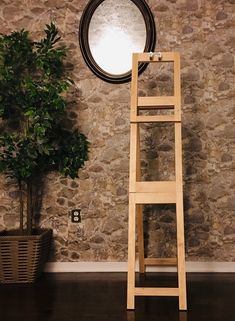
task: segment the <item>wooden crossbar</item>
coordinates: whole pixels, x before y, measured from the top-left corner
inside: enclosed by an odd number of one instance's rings
[[[185,260],[184,237],[183,193],[182,168],[181,115],[180,71],[180,58],[179,53],[171,52],[156,54],[156,55],[148,53],[133,54],[131,93],[131,104],[130,121],[131,125],[130,142],[130,166],[129,189],[129,217],[128,240],[128,270],[127,293],[127,309],[135,309],[135,296],[177,296],[179,299],[179,310],[187,310],[186,289]],[[174,124],[175,144],[175,181],[155,181],[147,182],[141,180],[140,135],[140,124],[151,122],[170,122]],[[177,258],[145,258],[144,249],[143,204],[176,204],[176,210],[177,250]],[[174,95],[170,96],[138,97],[138,66],[139,62],[158,63],[173,62],[174,66]],[[137,235],[139,258],[139,267],[140,273],[145,273],[145,267],[149,265],[177,266],[178,284],[177,288],[136,287],[135,285],[136,233]],[[160,110],[165,109],[170,109],[173,113],[169,115],[140,115],[139,110],[150,110],[155,109]]]
[[[174,104],[175,106],[177,104],[176,97],[174,96],[161,96],[159,97],[138,97],[138,99],[137,103],[138,107],[144,107],[146,108],[151,107],[155,107],[155,109],[162,108],[174,108]]]
[[[143,192],[154,193],[162,193],[166,191],[168,192],[166,193],[175,193],[176,191],[176,182],[174,181],[143,181],[141,182],[136,182],[133,187],[132,185],[130,188],[130,192],[143,193]]]
[[[138,55],[138,62],[159,62],[159,60],[158,55],[154,55],[153,54],[152,59],[150,54],[146,52],[142,53],[136,53],[132,55]],[[160,61],[165,62],[174,62],[175,60],[180,58],[180,56],[178,52],[161,52],[161,57]]]
[[[143,287],[135,287],[134,295],[135,294],[137,296],[179,296],[179,289],[177,288],[161,288]]]
[[[163,192],[161,193],[151,193],[147,192],[145,193],[134,193],[133,199],[136,205],[137,204],[171,204],[176,203],[176,193]]]
[[[177,258],[144,258],[144,265],[149,266],[173,266],[177,265]]]
[[[147,116],[138,116],[136,115],[131,117],[131,122],[136,123],[146,123],[169,122],[174,122],[179,121],[181,120],[177,119],[175,115],[165,115]]]

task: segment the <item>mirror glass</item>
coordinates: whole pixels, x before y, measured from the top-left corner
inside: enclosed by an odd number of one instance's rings
[[[146,37],[146,31],[145,22],[142,14],[135,4],[131,1],[127,0],[106,0],[98,6],[91,19],[88,32],[88,39],[92,56],[96,62],[105,72],[118,75],[128,72],[131,68],[132,58],[132,52],[143,52],[145,47]]]
[[[132,52],[149,52],[154,50],[156,36],[154,19],[148,6],[144,0],[90,0],[83,12],[80,22],[79,31],[79,40],[82,55],[89,68],[99,77],[107,82],[116,83],[123,83],[131,80]],[[146,68],[147,64],[143,63],[139,65],[139,74]]]

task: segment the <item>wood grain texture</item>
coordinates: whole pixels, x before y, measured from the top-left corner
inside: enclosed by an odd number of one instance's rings
[[[179,297],[179,310],[187,310],[186,285],[185,258],[184,227],[183,196],[182,161],[181,113],[181,94],[180,71],[180,53],[169,52],[162,53],[160,58],[155,55],[151,56],[149,53],[133,54],[132,84],[131,87],[131,106],[130,121],[131,125],[130,140],[130,152],[129,203],[128,262],[127,309],[135,309],[135,296],[175,296]],[[139,123],[147,123],[150,122],[174,122],[175,148],[175,181],[151,182],[141,182],[140,151],[141,151],[140,142]],[[144,249],[144,242],[143,215],[142,204],[176,204],[177,255],[177,258],[169,259],[145,258]],[[138,62],[159,63],[174,62],[174,96],[146,97],[138,97]],[[139,258],[139,269],[142,274],[145,270],[145,265],[177,265],[178,281],[177,287],[172,288],[142,287],[136,287],[134,278],[135,260],[135,233],[136,215],[137,217],[137,227]],[[173,109],[173,115],[149,115],[147,116],[139,115],[139,109],[156,109],[168,108]]]

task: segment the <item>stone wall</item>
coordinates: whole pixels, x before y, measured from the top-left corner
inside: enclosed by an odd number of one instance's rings
[[[75,66],[71,72],[75,83],[69,95],[68,117],[74,126],[78,126],[88,137],[91,143],[89,160],[80,172],[80,179],[73,180],[61,177],[55,173],[50,174],[45,182],[41,215],[41,226],[53,227],[54,233],[54,250],[51,257],[52,261],[123,261],[127,259],[128,185],[129,151],[129,120],[130,84],[115,85],[106,83],[91,73],[82,58],[78,42],[78,33],[79,19],[88,0],[1,0],[0,11],[0,32],[5,33],[23,28],[28,29],[35,40],[40,36],[46,23],[54,21],[59,28],[64,41],[70,49],[68,61]],[[157,50],[166,51],[177,51],[181,52],[182,68],[182,113],[183,127],[185,224],[186,232],[186,252],[187,260],[235,261],[235,205],[234,144],[235,140],[234,117],[234,49],[235,45],[234,26],[235,0],[149,0],[148,3],[155,17],[157,33]],[[142,126],[142,171],[145,179],[166,179],[174,176],[173,166],[174,162],[173,147],[174,139],[168,126]],[[150,206],[145,206],[145,222],[146,250],[150,256],[170,256],[175,254],[175,210],[173,206]],[[17,226],[17,190],[11,180],[1,176],[0,181],[0,229]],[[171,84],[171,72],[163,69],[156,77],[154,68],[147,68],[141,78],[140,85],[143,94],[168,91]],[[82,223],[72,224],[69,215],[73,208],[81,208]]]

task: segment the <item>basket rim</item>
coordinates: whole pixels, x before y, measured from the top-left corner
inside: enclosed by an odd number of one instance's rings
[[[34,229],[34,233],[38,233],[37,234],[27,235],[17,235],[18,232],[19,234],[19,230],[18,229],[6,230],[0,231],[0,243],[2,239],[2,241],[25,240],[33,240],[40,239],[47,235],[48,234],[52,234],[52,229],[48,228],[41,228],[37,229]],[[14,233],[16,233],[17,234],[15,236]],[[8,234],[9,233],[11,234]]]

